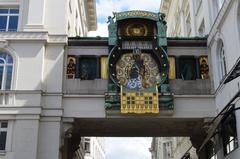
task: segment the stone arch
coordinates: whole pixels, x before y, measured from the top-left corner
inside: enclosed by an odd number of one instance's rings
[[[218,38],[217,43],[216,53],[217,57],[217,62],[218,68],[217,66],[218,70],[217,70],[218,72],[218,76],[219,82],[222,80],[227,73],[226,52],[224,40],[222,38]]]

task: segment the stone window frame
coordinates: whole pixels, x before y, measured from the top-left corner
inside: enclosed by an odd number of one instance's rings
[[[222,144],[223,148],[224,156],[226,156],[238,148],[239,146],[237,132],[236,118],[234,106],[233,108],[232,106],[231,110],[228,111],[226,115],[222,121],[220,127],[221,125],[221,132]],[[229,132],[229,128],[226,126],[233,126],[229,124],[234,124],[234,132],[232,133],[234,133],[233,137],[228,134]],[[226,138],[229,137],[229,139]],[[231,123],[232,122],[234,123]],[[234,147],[231,147],[232,146]]]
[[[217,52],[217,57],[218,67],[219,65],[218,69],[218,73],[220,75],[218,75],[220,83],[223,80],[227,73],[227,65],[226,60],[227,62],[226,57],[225,49],[224,45],[223,40],[219,39],[218,43]]]
[[[18,27],[19,21],[20,20],[19,17],[20,14],[18,13],[20,12],[19,7],[18,7],[12,6],[14,7],[0,7],[0,17],[5,17],[6,15],[7,19],[6,24],[6,28],[2,30],[0,28],[0,32],[16,32],[18,31]],[[17,21],[17,25],[16,28],[12,29],[14,30],[9,30],[10,18],[10,17],[14,17],[14,16],[18,17]],[[1,10],[4,11],[2,10],[7,10],[7,13],[3,12],[2,14]],[[14,11],[15,9],[15,12],[11,13],[11,11]]]
[[[8,123],[7,121],[0,121],[0,134],[4,132],[6,132],[5,141],[5,145],[4,143],[3,149],[0,149],[0,153],[1,153],[5,152],[7,143],[7,142],[8,128],[8,126],[9,128]],[[6,126],[3,125],[6,124]]]
[[[172,158],[174,157],[173,150],[173,141],[165,141],[162,143],[163,151],[163,157]],[[164,150],[165,147],[164,146],[166,145],[166,152],[167,156],[165,156],[164,152],[165,148]],[[169,151],[170,149],[170,156],[168,156],[168,151],[169,153],[168,149]],[[170,146],[170,148],[168,147],[167,146]]]
[[[2,80],[2,81],[1,85],[0,90],[11,90],[12,88],[13,83],[14,67],[14,57],[10,54],[6,52],[0,50],[0,61],[3,61],[3,63],[0,63],[0,67],[3,67],[2,78],[1,76]],[[9,72],[9,70],[6,68],[11,68],[11,76],[9,80],[7,76]],[[5,88],[7,87],[7,83],[10,79],[9,88]],[[1,57],[2,54],[4,56],[5,53],[6,57]],[[11,59],[11,62],[7,61]]]

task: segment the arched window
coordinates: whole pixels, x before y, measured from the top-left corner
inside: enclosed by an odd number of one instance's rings
[[[227,72],[226,65],[226,59],[224,47],[222,40],[219,41],[218,50],[218,59],[219,67],[218,65],[219,71],[219,80],[222,80],[224,76],[225,76]]]
[[[0,90],[7,90],[11,89],[12,78],[13,72],[13,60],[12,56],[6,53],[2,52],[0,52]]]

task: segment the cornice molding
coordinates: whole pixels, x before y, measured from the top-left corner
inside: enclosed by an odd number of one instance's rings
[[[1,32],[0,35],[0,40],[47,40],[48,34],[47,32]]]
[[[48,43],[53,43],[57,44],[62,43],[67,44],[68,40],[68,39],[67,35],[48,35],[48,41],[47,39]]]
[[[2,47],[6,45],[5,43],[9,43],[6,41],[39,41],[43,41],[48,43],[59,44],[67,44],[68,37],[66,36],[68,35],[49,35],[48,32],[1,32],[0,35],[0,47]]]

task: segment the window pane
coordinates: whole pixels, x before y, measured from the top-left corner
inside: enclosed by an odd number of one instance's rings
[[[97,59],[95,58],[81,58],[80,61],[80,78],[83,80],[92,80],[96,78],[97,78]]]
[[[5,67],[1,66],[0,67],[0,89],[2,89],[2,85],[3,73],[3,68]]]
[[[0,31],[6,31],[7,17],[8,16],[0,16]]]
[[[18,16],[10,16],[9,23],[8,31],[17,31],[18,21]]]
[[[5,63],[3,59],[0,59],[0,64],[4,64]]]
[[[6,88],[4,89],[10,89],[11,88],[12,74],[12,66],[7,66],[7,70],[6,81]]]
[[[180,78],[182,78],[184,80],[195,80],[196,78],[197,73],[196,70],[196,61],[194,57],[180,57],[179,61],[180,69]]]
[[[10,9],[10,13],[18,14],[19,13],[19,9]]]
[[[7,57],[7,64],[13,64],[13,60],[12,56],[8,54]]]
[[[7,132],[0,132],[0,150],[5,150],[6,142],[6,140]]]
[[[4,14],[9,12],[7,11],[10,9],[0,9],[0,14]]]
[[[7,54],[5,53],[0,53],[0,58],[4,59],[5,61],[6,59]]]
[[[1,124],[1,128],[7,128],[8,124],[7,122],[2,122]]]

